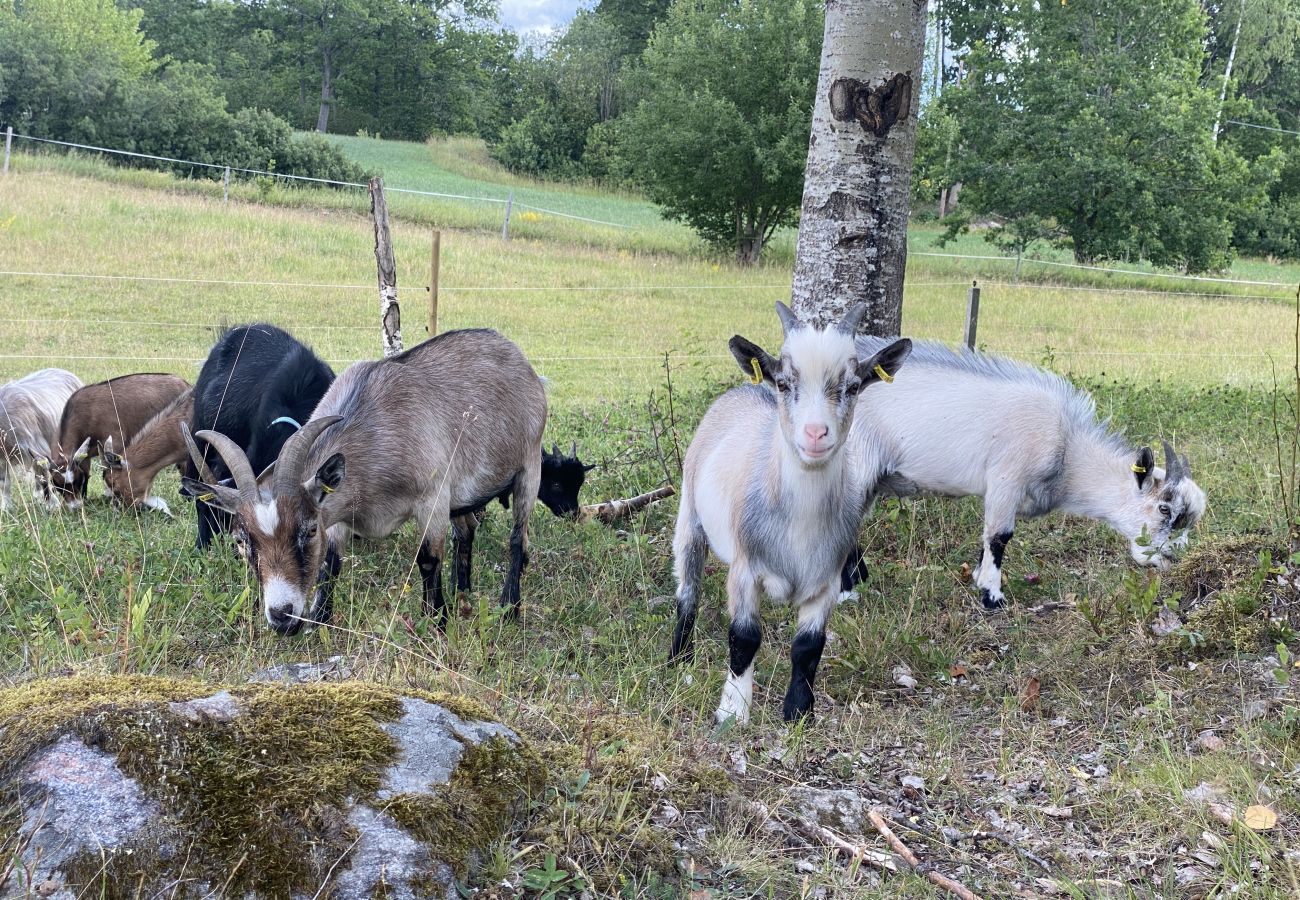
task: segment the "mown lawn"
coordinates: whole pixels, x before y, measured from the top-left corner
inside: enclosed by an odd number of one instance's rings
[[[1276,643],[1294,639],[1295,610],[1271,594],[1259,549],[1281,550],[1271,371],[1289,368],[1295,314],[1283,301],[1077,291],[1069,284],[987,288],[980,337],[986,347],[1070,372],[1134,441],[1177,440],[1211,502],[1194,544],[1208,560],[1200,569],[1162,579],[1153,605],[1119,538],[1095,524],[1053,517],[1020,527],[1007,557],[1009,611],[990,617],[979,610],[961,570],[976,557],[979,504],[938,500],[883,504],[863,531],[872,577],[834,616],[812,724],[783,727],[778,709],[788,671],[789,610],[767,608],[754,720],[746,729],[717,729],[711,720],[727,662],[721,569],[710,572],[693,664],[665,664],[672,624],[671,499],[618,530],[536,516],[522,623],[503,623],[496,612],[508,518],[494,509],[478,543],[477,585],[444,637],[420,620],[412,534],[350,548],[331,626],[294,639],[276,638],[254,608],[255,587],[228,542],[196,555],[191,518],[171,472],[159,484],[177,517],[117,515],[97,496],[84,512],[49,516],[28,506],[0,521],[0,674],[6,681],[70,672],[135,672],[235,682],[269,663],[340,658],[355,677],[453,690],[478,698],[535,742],[551,765],[551,782],[512,839],[493,850],[475,883],[488,895],[551,853],[603,896],[941,896],[920,879],[862,868],[797,831],[811,789],[884,805],[904,817],[895,827],[920,856],[984,896],[1285,897],[1300,891],[1300,720],[1295,683],[1279,682]],[[679,476],[678,456],[710,398],[736,380],[724,340],[737,331],[773,345],[778,332],[770,303],[785,294],[789,268],[774,264],[749,272],[703,258],[542,236],[504,243],[487,232],[444,233],[442,326],[490,325],[517,339],[551,382],[549,441],[576,442],[594,470],[584,499],[630,496]],[[109,179],[24,156],[0,193],[0,269],[368,286],[374,281],[370,224],[354,208],[310,205],[313,190],[282,206],[250,189],[233,203],[145,173]],[[218,322],[261,317],[292,327],[337,365],[378,353],[374,290],[1,277],[0,374],[62,363],[87,379],[151,368],[193,375]],[[964,275],[920,257],[910,268],[905,331],[956,340],[964,313]],[[422,323],[428,222],[399,217],[394,229],[410,339]],[[1270,832],[1224,825],[1191,790],[1204,783],[1234,809],[1263,804],[1281,815]],[[1145,626],[1165,601],[1176,602],[1190,621],[1158,641]],[[884,849],[874,830],[845,818],[838,830],[851,841]],[[1209,574],[1234,579],[1218,595],[1228,606],[1194,596]],[[899,686],[897,667],[907,666],[917,688]],[[671,395],[660,355],[673,352]]]

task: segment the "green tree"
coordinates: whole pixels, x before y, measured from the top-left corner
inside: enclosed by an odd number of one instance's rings
[[[622,124],[621,150],[650,195],[669,217],[685,222],[713,244],[731,248],[742,263],[755,263],[775,229],[794,222],[801,200],[813,96],[818,77],[823,21],[821,5],[810,0],[698,0],[674,4],[651,38],[642,59],[643,98]]]
[[[1003,4],[991,19],[987,7],[964,19],[961,4],[946,4],[955,37],[972,47],[964,62],[968,74],[963,84],[944,93],[942,102],[961,124],[963,202],[977,211],[1016,219],[1031,215],[1052,222],[1068,235],[1078,261],[1140,258],[1193,271],[1221,268],[1229,261],[1233,194],[1241,190],[1247,175],[1241,161],[1215,147],[1212,135],[1217,93],[1201,83],[1206,22],[1196,0],[1080,0],[1043,4],[1016,1]]]

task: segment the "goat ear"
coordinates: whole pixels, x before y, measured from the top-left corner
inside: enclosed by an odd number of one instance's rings
[[[344,479],[346,470],[346,464],[343,454],[335,453],[326,460],[317,470],[313,478],[304,485],[305,490],[314,502],[319,505],[330,494],[334,492]]]
[[[1131,467],[1139,489],[1143,489],[1148,484],[1154,485],[1155,481],[1154,475],[1155,465],[1155,458],[1151,448],[1143,446],[1138,452],[1136,460]]]
[[[89,449],[92,438],[88,435],[80,446],[74,453],[71,461],[74,463],[79,463],[90,457],[90,451]]]
[[[774,384],[775,373],[778,366],[777,360],[761,348],[738,334],[730,339],[728,347],[744,373],[756,384],[764,382]]]
[[[863,387],[877,381],[892,382],[896,374],[912,351],[912,343],[910,339],[900,338],[882,349],[865,361],[858,363],[857,372]]]
[[[114,452],[106,446],[101,454],[101,459],[106,469],[124,470],[128,467],[125,459]]]
[[[581,464],[582,471],[585,473],[590,471],[596,468],[598,466],[595,464]]]
[[[225,485],[210,485],[187,476],[182,476],[181,495],[187,497],[232,514],[236,512],[240,497],[239,489]]]

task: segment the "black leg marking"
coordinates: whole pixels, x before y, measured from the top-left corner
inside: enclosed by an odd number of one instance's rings
[[[693,633],[696,617],[697,604],[706,548],[702,533],[685,547],[681,561],[681,580],[677,593],[677,618],[669,658],[670,662],[679,659],[689,661],[693,659]]]
[[[1013,536],[1013,532],[1008,531],[997,534],[989,540],[989,545],[992,555],[994,566],[1000,569],[1003,561],[1005,550],[1010,541]]]
[[[761,644],[761,627],[756,620],[732,620],[729,631],[730,667],[731,672],[738,676],[748,671]]]
[[[417,556],[417,561],[423,581],[422,614],[435,618],[435,624],[441,629],[445,629],[447,621],[446,601],[443,592],[441,573],[442,560],[431,553],[426,543],[422,543]]]
[[[811,715],[814,701],[813,684],[826,641],[824,630],[812,631],[802,631],[797,634],[791,646],[791,681],[783,706],[783,719],[788,723]]]
[[[327,623],[331,620],[333,607],[332,598],[335,581],[341,569],[341,557],[331,543],[327,545],[318,578],[312,610],[308,617],[319,623]]]
[[[468,593],[471,589],[473,542],[475,537],[476,529],[472,524],[463,525],[453,522],[453,547],[455,558],[455,577],[457,593]]]
[[[679,601],[678,612],[669,659],[670,662],[680,660],[688,662],[693,659],[693,632],[696,616],[696,611],[693,603],[689,605],[689,609],[683,608],[683,604]]]
[[[524,547],[525,533],[523,527],[516,525],[512,530],[510,541],[510,568],[506,578],[500,604],[505,607],[507,618],[518,619],[521,603],[521,595],[520,582],[522,574],[528,563],[528,555]]]
[[[861,547],[857,545],[849,555],[845,562],[841,572],[840,591],[851,591],[858,584],[866,581],[868,576],[868,570],[863,551]]]
[[[981,601],[984,608],[991,611],[1003,609],[1006,605],[1004,599],[995,599],[989,590],[985,589],[981,589]]]

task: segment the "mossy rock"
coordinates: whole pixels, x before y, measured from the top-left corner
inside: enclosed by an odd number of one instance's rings
[[[486,709],[461,698],[354,682],[288,685],[256,684],[218,690],[208,684],[139,677],[77,677],[34,681],[0,693],[0,859],[20,858],[29,874],[16,874],[0,887],[0,897],[26,896],[39,885],[41,896],[191,896],[348,898],[454,896],[454,880],[470,877],[480,853],[514,827],[514,819],[544,779],[541,759],[508,728],[488,720]]]

